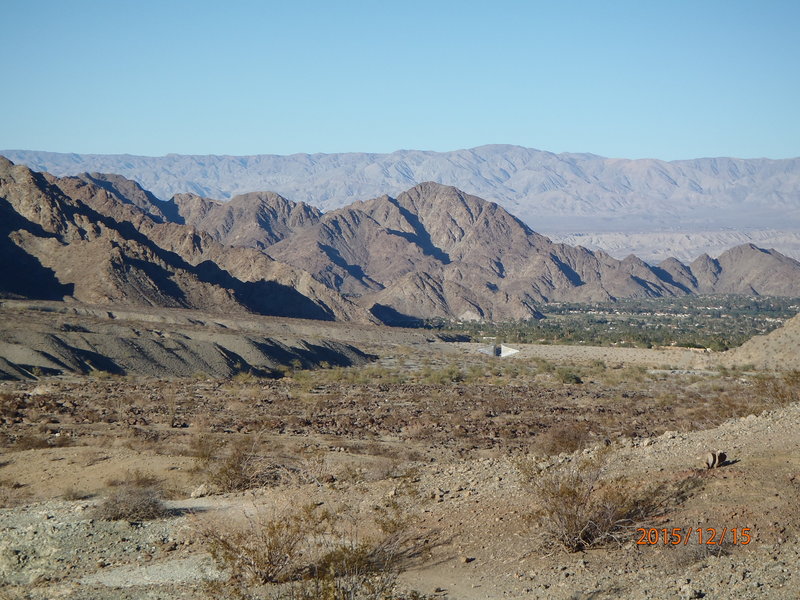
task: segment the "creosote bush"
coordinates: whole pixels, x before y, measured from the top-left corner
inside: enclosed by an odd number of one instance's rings
[[[35,449],[49,448],[50,445],[45,437],[32,434],[25,434],[18,436],[12,448],[14,451],[21,451]]]
[[[582,384],[583,382],[582,378],[574,371],[565,367],[561,367],[556,370],[556,376],[558,380],[562,383],[569,384]]]
[[[126,520],[132,522],[137,522],[168,517],[169,512],[161,499],[160,492],[157,487],[147,486],[143,487],[132,484],[123,484],[115,487],[113,491],[99,504],[95,508],[93,512],[94,518],[102,520]]]
[[[298,510],[277,512],[256,508],[238,519],[195,518],[195,529],[211,555],[228,578],[211,583],[210,593],[217,597],[234,597],[252,600],[260,599],[281,600],[390,600],[404,598],[423,598],[419,595],[401,596],[397,594],[397,579],[400,572],[429,545],[410,533],[406,519],[385,516],[372,523],[376,531],[371,534],[364,533],[362,520],[310,506]]]
[[[765,408],[771,408],[788,404],[794,402],[800,401],[800,371],[795,370],[787,372],[781,376],[774,376],[762,375],[756,378],[754,387],[756,394],[761,400]]]
[[[538,509],[531,515],[540,544],[545,551],[556,545],[569,552],[575,552],[591,548],[619,545],[631,539],[635,528],[663,513],[671,502],[680,500],[688,489],[694,485],[694,480],[689,480],[674,488],[665,486],[645,487],[624,478],[603,478],[603,459],[580,459],[556,466],[543,473],[536,473],[531,469],[521,469],[534,493]]]
[[[22,504],[27,495],[27,494],[24,490],[24,485],[18,482],[5,479],[0,479],[0,508],[10,508]]]
[[[110,487],[122,487],[151,488],[159,491],[161,483],[160,479],[152,474],[146,473],[138,469],[131,471],[126,471],[121,478],[113,477],[106,480],[106,485]]]
[[[557,455],[563,453],[571,453],[586,448],[592,438],[592,433],[587,423],[578,421],[571,420],[554,426],[537,438],[537,449],[547,455]]]
[[[65,489],[61,496],[65,500],[70,501],[74,501],[83,500],[90,497],[90,494],[78,490],[72,487],[68,487],[70,488]]]
[[[207,482],[224,493],[256,488],[277,483],[280,479],[280,468],[273,464],[261,453],[259,448],[260,444],[258,438],[241,438],[222,447],[209,445],[207,451],[196,454],[197,464],[195,470],[203,474]]]

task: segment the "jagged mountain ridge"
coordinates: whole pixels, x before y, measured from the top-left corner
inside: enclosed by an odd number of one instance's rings
[[[60,246],[50,252],[32,244],[18,244],[19,230],[9,225],[6,245],[15,252],[25,251],[51,269],[55,285],[72,285],[79,300],[98,301],[85,291],[107,280],[91,269],[110,268],[103,260],[94,260],[85,271],[90,281],[80,281],[53,256],[71,257],[82,270],[84,265],[69,252],[70,236],[85,237],[85,228],[69,222],[65,232],[58,228],[59,217],[44,215],[66,206],[114,231],[117,237],[133,236],[152,250],[133,254],[142,265],[155,255],[166,288],[171,290],[170,270],[213,286],[205,292],[220,294],[209,274],[226,277],[228,300],[250,309],[265,297],[257,291],[270,283],[299,294],[300,306],[316,307],[322,318],[368,320],[367,309],[377,319],[394,323],[432,317],[504,320],[537,316],[536,305],[551,300],[598,301],[624,297],[679,295],[694,293],[745,293],[800,295],[800,263],[776,253],[745,245],[716,259],[701,257],[689,266],[672,259],[655,268],[632,256],[620,261],[600,251],[558,244],[532,230],[501,207],[451,187],[428,182],[416,186],[394,198],[386,195],[323,214],[270,192],[252,194],[230,205],[186,194],[163,203],[134,183],[114,175],[89,174],[60,178],[7,164],[4,171],[21,175],[21,181],[3,179],[3,198],[28,216],[36,214],[37,223],[53,235],[60,235]],[[100,300],[176,306],[191,305],[185,297],[162,298],[117,286],[115,295],[100,296]],[[278,304],[294,302],[291,297],[277,295],[271,308],[255,309],[268,314],[281,314]],[[39,200],[25,203],[18,200],[33,192]],[[148,280],[150,292],[159,286]],[[123,280],[112,267],[117,283]]]
[[[773,251],[763,251],[751,245],[738,247],[715,259],[704,256],[687,266],[674,259],[654,268],[633,256],[620,261],[602,252],[555,243],[536,233],[501,207],[447,186],[427,182],[394,197],[385,196],[326,213],[316,225],[307,226],[267,249],[271,256],[311,272],[317,278],[349,295],[358,296],[363,307],[372,308],[375,304],[402,315],[497,319],[526,318],[535,315],[537,304],[550,301],[605,301],[623,297],[666,296],[700,293],[735,293],[791,295],[800,292],[800,263]]]
[[[169,202],[178,216],[179,221],[209,233],[218,241],[227,245],[264,248],[282,239],[297,229],[318,222],[322,214],[320,210],[302,202],[298,203],[292,202],[273,192],[253,192],[236,196],[227,202],[220,202],[191,194],[181,194],[173,196]]]
[[[3,267],[0,291],[4,296],[46,299],[72,298],[86,303],[195,308],[238,314],[245,312],[322,319],[352,319],[366,321],[372,319],[363,311],[307,274],[250,249],[225,248],[208,235],[169,221],[163,210],[169,211],[171,206],[154,198],[135,183],[116,176],[89,175],[65,178],[37,173],[0,157],[0,261]]]
[[[590,239],[600,234],[684,233],[688,238],[681,240],[683,256],[696,256],[717,246],[732,231],[752,236],[761,244],[759,231],[773,230],[783,252],[800,252],[800,158],[782,160],[715,158],[675,161],[613,159],[590,154],[556,154],[518,146],[494,145],[449,152],[399,151],[388,154],[364,153],[233,156],[195,156],[169,155],[162,157],[63,154],[27,151],[7,151],[10,158],[61,176],[89,171],[115,172],[136,180],[163,200],[183,191],[224,200],[254,190],[270,190],[329,212],[357,200],[388,194],[394,196],[424,181],[436,181],[500,204],[537,231],[560,235],[583,233]],[[635,245],[647,261],[664,259],[657,247],[663,240],[626,242],[621,234],[611,247],[620,252]],[[735,236],[730,243],[742,243]]]

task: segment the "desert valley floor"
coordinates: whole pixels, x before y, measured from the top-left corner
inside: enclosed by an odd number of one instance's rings
[[[392,585],[395,598],[487,599],[492,598],[797,598],[800,588],[800,403],[796,344],[797,320],[735,353],[523,345],[518,355],[500,359],[478,353],[479,345],[427,331],[258,317],[236,319],[187,311],[104,310],[76,305],[6,302],[2,307],[4,379],[0,388],[0,598],[141,599],[226,598],[340,598],[308,592],[310,568],[285,566],[257,582],[241,557],[254,557],[270,537],[253,538],[252,531],[292,534],[292,523],[312,531],[284,553],[304,564],[319,561],[320,545],[344,539],[349,549],[381,547],[390,558],[364,580]],[[595,539],[571,546],[553,521],[582,515],[570,490],[586,490],[585,503],[635,507]],[[164,501],[160,513],[145,517],[109,513],[151,493]],[[173,376],[152,368],[162,351],[175,359]],[[710,450],[727,454],[721,465],[708,470],[703,461]],[[231,372],[210,374],[225,367],[208,357],[207,343],[228,361]],[[127,365],[126,374],[116,374],[102,365]],[[74,372],[54,375],[57,365],[70,365]]]

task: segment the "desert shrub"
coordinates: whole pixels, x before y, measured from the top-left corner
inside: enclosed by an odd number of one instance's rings
[[[9,508],[17,506],[23,503],[28,498],[28,493],[23,489],[25,486],[18,482],[5,479],[0,479],[0,508]]]
[[[241,370],[231,377],[232,381],[237,384],[247,385],[252,384],[257,382],[257,379],[255,375],[252,371],[248,369],[249,370]]]
[[[113,492],[111,493],[95,507],[92,514],[94,518],[107,521],[124,520],[132,522],[137,522],[162,518],[168,516],[168,510],[161,499],[159,490],[154,487],[142,487],[130,484],[115,487]]]
[[[243,438],[229,444],[218,452],[198,459],[198,471],[204,473],[207,482],[222,492],[231,492],[251,489],[277,483],[280,478],[280,471],[279,467],[270,463],[258,450],[257,441]]]
[[[556,369],[556,378],[561,382],[567,384],[582,384],[583,382],[582,378],[574,371],[568,368],[562,367]]]
[[[340,541],[313,565],[308,584],[299,587],[303,592],[302,597],[309,597],[307,592],[312,592],[311,598],[317,598],[320,591],[323,598],[334,600],[356,598],[381,600],[385,598],[391,598],[400,572],[397,553],[392,540],[388,538],[382,542],[369,542],[359,543]]]
[[[615,385],[637,383],[644,383],[648,378],[648,368],[642,365],[630,365],[616,368],[601,373],[601,378],[604,383],[611,385]]]
[[[108,380],[114,378],[115,374],[109,371],[104,370],[100,369],[94,369],[88,374],[91,376],[99,380]]]
[[[62,494],[62,498],[65,500],[72,501],[84,500],[90,496],[88,493],[80,491],[72,487],[67,487]]]
[[[191,436],[187,445],[186,454],[195,458],[197,465],[197,470],[213,461],[219,451],[221,445],[219,441],[209,434],[204,432],[200,432]]]
[[[543,473],[535,474],[523,470],[523,475],[527,475],[539,509],[531,515],[538,541],[544,549],[550,550],[554,545],[572,553],[590,548],[621,544],[631,539],[635,528],[649,521],[664,511],[670,500],[678,497],[677,490],[669,490],[665,487],[643,488],[624,478],[604,478],[602,461],[585,459],[562,464]]]
[[[555,455],[563,453],[571,453],[586,448],[590,443],[592,436],[590,428],[585,422],[570,421],[552,427],[542,434],[537,439],[537,449],[547,455]]]
[[[726,419],[758,414],[765,410],[771,410],[787,404],[800,401],[800,378],[795,371],[780,375],[762,374],[752,379],[752,383],[746,385],[722,386],[717,382],[715,386],[708,387],[708,393],[683,411],[685,424],[683,428],[688,429],[707,428],[715,426]]]
[[[285,582],[291,579],[301,566],[302,544],[305,535],[316,532],[317,525],[306,523],[298,516],[267,518],[260,514],[247,516],[243,523],[204,522],[198,525],[198,531],[213,559],[229,572],[228,584],[237,586],[256,585]]]
[[[438,370],[434,370],[429,367],[425,367],[421,372],[423,382],[434,385],[443,385],[463,381],[464,375],[460,368],[454,364],[450,364]]]
[[[161,481],[158,477],[144,472],[140,470],[136,469],[132,471],[127,471],[120,477],[112,477],[106,480],[106,485],[110,487],[124,487],[147,488],[159,489]]]
[[[298,510],[274,512],[257,509],[249,512],[239,521],[228,519],[224,522],[211,518],[195,520],[195,529],[214,560],[227,573],[227,579],[212,583],[214,594],[219,597],[266,598],[273,600],[390,600],[403,597],[396,594],[398,575],[422,549],[418,538],[408,534],[405,520],[391,532],[382,531],[372,536],[361,535],[348,519],[316,507],[308,506]]]
[[[793,370],[784,374],[782,378],[784,383],[788,386],[796,390],[800,390],[800,370]]]
[[[756,378],[754,387],[756,395],[761,401],[765,408],[800,401],[800,371],[791,371],[781,376],[763,375]]]
[[[486,369],[484,365],[473,364],[468,367],[466,375],[464,381],[470,383],[478,382],[486,376]]]
[[[25,434],[18,436],[12,447],[16,451],[21,451],[25,450],[46,448],[50,447],[46,437],[30,434]]]
[[[48,444],[50,447],[59,448],[67,447],[73,445],[74,440],[72,436],[58,433],[58,434],[51,436],[48,440]]]

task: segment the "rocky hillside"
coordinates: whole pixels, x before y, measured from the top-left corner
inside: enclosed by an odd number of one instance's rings
[[[322,362],[337,366],[362,365],[370,358],[350,343],[331,339],[299,321],[289,334],[287,324],[249,315],[237,318],[171,309],[117,309],[113,307],[93,307],[72,303],[38,302],[6,300],[0,303],[0,380],[32,378],[35,373],[50,375],[70,373],[79,374],[94,373],[140,375],[164,377],[196,377],[202,375],[217,378],[227,378],[239,373],[252,373],[268,376],[299,362],[305,368],[317,368]]]
[[[732,293],[800,296],[800,263],[777,252],[743,244],[714,259],[704,255],[688,265],[671,258],[654,268],[632,255],[620,261],[603,252],[551,242],[498,205],[448,186],[426,182],[393,197],[385,195],[326,213],[268,192],[245,194],[226,204],[185,193],[163,203],[134,182],[117,175],[87,174],[60,178],[2,162],[3,258],[13,276],[3,281],[4,295],[48,299],[71,297],[82,302],[194,308],[328,319],[406,323],[429,318],[509,320],[538,317],[537,305],[551,301],[610,301],[618,298],[671,296],[700,293]]]
[[[211,234],[215,240],[227,245],[264,248],[286,237],[298,229],[318,222],[322,213],[317,209],[302,202],[296,203],[288,200],[277,194],[270,192],[255,192],[236,196],[227,202],[221,202],[190,194],[177,194],[170,199],[169,204],[180,222]]]
[[[425,182],[393,198],[384,196],[325,214],[317,224],[305,227],[267,250],[273,257],[313,273],[315,277],[347,295],[360,297],[360,303],[385,319],[399,316],[505,319],[529,318],[535,314],[535,305],[550,301],[604,301],[628,297],[723,293],[789,295],[800,294],[800,263],[776,252],[745,245],[730,250],[715,260],[705,255],[686,266],[673,258],[653,268],[632,255],[620,261],[602,252],[555,243],[533,231],[501,207],[447,186]]]
[[[556,244],[534,232],[502,208],[448,186],[425,182],[393,198],[385,196],[327,213],[318,224],[304,229],[267,249],[273,257],[310,271],[314,276],[346,294],[360,297],[360,302],[382,318],[426,317],[507,319],[529,318],[536,314],[536,304],[553,300],[596,301],[640,295],[671,295],[683,293],[679,288],[660,279],[651,268],[633,257],[620,262],[602,253]]]
[[[584,234],[583,246],[601,247],[622,258],[633,247],[639,257],[656,262],[668,256],[694,257],[704,252],[713,253],[749,241],[764,246],[762,231],[769,230],[770,246],[800,259],[800,160],[714,158],[674,161],[616,159],[589,154],[556,154],[518,146],[494,145],[443,153],[407,150],[384,154],[298,154],[290,156],[259,155],[242,157],[169,155],[162,157],[64,154],[26,151],[4,151],[11,159],[60,176],[95,171],[118,173],[136,180],[163,200],[183,191],[225,200],[254,190],[271,190],[295,201],[303,201],[328,212],[354,201],[386,194],[394,196],[423,181],[438,181],[500,204],[537,231],[560,236],[567,243],[577,243],[569,234]],[[675,235],[671,252],[664,253],[663,235]],[[634,234],[645,234],[646,238],[627,239]]]
[[[72,298],[86,303],[192,308],[231,313],[254,313],[323,319],[368,319],[365,313],[309,276],[253,250],[227,248],[189,228],[168,221],[163,211],[171,208],[130,181],[112,176],[87,176],[61,179],[16,165],[0,157],[0,264],[3,274],[0,286],[2,296],[47,299]]]

